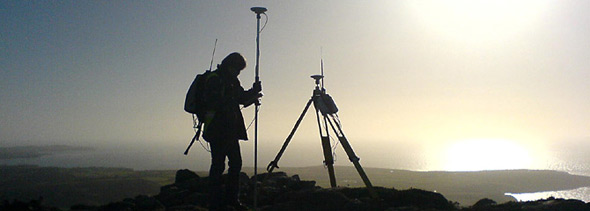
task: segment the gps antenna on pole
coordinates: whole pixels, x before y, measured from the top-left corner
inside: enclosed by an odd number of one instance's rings
[[[257,160],[258,128],[258,123],[259,103],[255,103],[255,115],[254,150],[254,176],[255,180],[254,185],[254,210],[257,210],[257,198],[258,194],[257,189]],[[260,82],[259,73],[259,63],[260,51],[259,47],[260,39],[259,40],[261,30],[260,29],[260,24],[261,14],[263,14],[268,10],[263,7],[252,7],[250,10],[256,13],[257,24],[256,47],[256,54],[255,77],[255,82]]]

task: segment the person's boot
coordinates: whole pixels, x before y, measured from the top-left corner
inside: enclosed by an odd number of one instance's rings
[[[225,198],[226,199],[225,204],[237,211],[244,211],[248,210],[248,207],[244,206],[239,200],[239,191],[236,191],[236,189],[229,188],[226,193]]]
[[[237,200],[229,203],[228,202],[228,206],[229,206],[233,208],[237,211],[247,211],[248,209],[248,207],[242,204]]]
[[[226,187],[226,204],[231,207],[238,211],[245,211],[249,208],[240,203],[239,198],[240,187],[239,186],[239,174],[235,174],[229,175],[228,173],[228,179]]]
[[[215,186],[210,186],[209,195],[209,210],[223,210],[223,196],[221,186],[219,186],[213,185]]]

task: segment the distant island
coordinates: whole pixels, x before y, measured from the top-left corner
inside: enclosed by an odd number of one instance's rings
[[[55,154],[60,153],[78,151],[88,151],[93,150],[93,148],[62,145],[50,145],[48,146],[26,146],[4,147],[0,147],[0,160],[4,160],[24,158],[36,158]]]

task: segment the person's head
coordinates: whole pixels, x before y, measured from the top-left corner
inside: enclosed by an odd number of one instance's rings
[[[223,59],[221,64],[219,65],[220,69],[224,69],[224,70],[229,72],[230,74],[235,76],[239,75],[240,71],[244,69],[246,66],[246,61],[244,57],[239,53],[237,52],[233,52],[227,56]]]

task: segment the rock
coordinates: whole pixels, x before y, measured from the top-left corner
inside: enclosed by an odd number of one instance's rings
[[[299,175],[295,174],[296,175],[291,176],[291,180],[295,182],[299,182],[300,180],[300,179]]]
[[[261,183],[265,186],[272,186],[277,187],[286,186],[286,185],[290,178],[289,178],[285,172],[274,172],[272,173],[265,173],[258,176],[258,181],[263,182]],[[251,180],[254,180],[254,177],[252,177]]]
[[[484,198],[475,203],[472,207],[475,208],[483,208],[492,206],[498,204],[495,201],[488,198]]]
[[[158,200],[166,207],[168,207],[182,205],[183,201],[182,199],[187,196],[190,195],[190,191],[185,189],[182,189],[174,185],[169,185],[165,188],[163,187],[161,192],[157,195],[154,197]]]
[[[175,184],[169,184],[171,185],[166,185],[161,187],[160,190],[160,194],[165,193],[171,192],[175,192],[178,188]]]
[[[162,211],[166,209],[164,205],[154,197],[149,197],[144,195],[140,195],[136,197],[135,196],[134,202],[135,200],[135,206],[136,210],[144,210],[149,211],[147,210],[154,211]]]
[[[398,199],[400,204],[404,204],[418,207],[422,208],[435,209],[440,209],[447,210],[455,208],[442,194],[423,190],[417,189],[410,189],[406,190],[400,191],[400,196]]]
[[[316,183],[315,181],[301,181],[298,175],[293,175],[287,182],[287,188],[293,190],[301,190],[312,189],[315,187]]]
[[[20,211],[26,211],[30,210],[41,211],[60,211],[60,209],[53,207],[47,207],[42,205],[43,198],[41,198],[37,200],[30,200],[29,202],[25,202],[18,200],[14,200],[12,203],[6,200],[1,203],[3,204],[0,204],[0,210],[13,211],[11,210]]]
[[[298,190],[305,190],[314,189],[316,186],[316,182],[314,181],[302,181],[298,182],[291,182],[287,184],[287,188],[293,190],[297,191]]]
[[[176,206],[167,208],[166,211],[206,211],[209,210],[203,207],[192,205],[179,205],[181,206]]]
[[[70,207],[70,210],[72,211],[77,210],[81,211],[85,211],[98,210],[98,207],[96,206],[91,206],[79,204],[75,205],[74,205]]]
[[[188,180],[194,179],[198,180],[199,178],[199,176],[195,173],[194,172],[187,169],[181,169],[183,170],[178,170],[176,173],[175,180],[175,184],[181,183]]]
[[[319,190],[315,190],[294,192],[287,194],[283,194],[282,197],[278,197],[274,202],[272,206],[268,206],[261,210],[345,210],[346,205],[350,204],[351,200],[345,196],[345,195],[334,190],[326,189],[321,189]]]
[[[240,187],[245,188],[247,188],[251,183],[250,184],[250,179],[246,173],[242,172],[241,172],[239,176],[239,179]]]
[[[182,182],[177,183],[173,184],[175,185],[179,188],[188,190],[192,192],[206,192],[208,189],[208,184],[203,182],[201,182],[199,178],[192,178],[194,179],[189,179]]]
[[[187,205],[192,205],[207,206],[208,200],[208,194],[195,192],[188,195],[182,199],[182,204]]]
[[[122,202],[116,202],[110,203],[106,205],[100,206],[98,209],[98,211],[133,211],[135,207],[136,206],[132,203],[126,202],[120,201]]]

